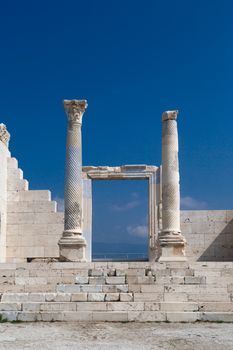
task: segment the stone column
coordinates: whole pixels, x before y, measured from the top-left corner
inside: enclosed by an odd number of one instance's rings
[[[10,136],[9,132],[4,124],[0,124],[0,181],[0,263],[6,262],[6,254],[7,250],[6,246],[7,242],[7,188],[8,168],[8,160],[10,157],[10,153],[8,147]]]
[[[165,111],[162,116],[163,127],[162,130],[162,231],[159,236],[159,242],[161,250],[159,261],[181,261],[186,260],[185,253],[185,238],[181,235],[180,222],[180,195],[178,149],[178,143],[177,120],[178,111]]]
[[[82,141],[81,134],[82,118],[86,108],[87,108],[87,100],[64,100],[64,106],[68,119],[67,141],[66,152],[66,163],[65,186],[65,218],[63,235],[59,242],[60,250],[60,260],[67,261],[85,261],[85,252],[86,242],[83,236],[82,227],[82,214],[83,206],[82,199],[83,195],[82,176]]]
[[[9,132],[7,130],[6,125],[5,125],[1,123],[0,126],[0,141],[1,141],[6,145],[7,149],[9,145],[10,136]]]

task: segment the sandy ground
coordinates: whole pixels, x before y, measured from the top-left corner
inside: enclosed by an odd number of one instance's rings
[[[0,323],[0,349],[15,350],[23,350],[27,349],[40,350],[54,349],[61,350],[88,349],[97,350],[116,350],[120,349],[133,350],[158,350],[156,349],[172,350],[176,349],[183,350],[228,350],[233,349],[233,324],[221,324],[207,323],[185,324],[149,323],[22,323],[18,324]]]

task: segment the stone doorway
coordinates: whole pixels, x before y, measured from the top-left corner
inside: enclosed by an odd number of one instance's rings
[[[93,210],[92,223],[92,261],[148,261],[149,236],[148,223],[148,180],[132,180],[128,181],[118,180],[119,181],[111,180],[107,181],[92,181],[92,206]]]
[[[155,166],[139,165],[124,165],[126,166],[112,167],[103,166],[97,167],[83,167],[83,174],[84,202],[83,209],[84,228],[83,233],[87,242],[86,255],[87,261],[92,261],[92,240],[93,232],[92,222],[93,214],[92,191],[92,180],[147,180],[148,182],[148,260],[154,260],[158,252],[157,242],[159,226],[159,212],[161,192],[160,189],[160,168]],[[133,223],[131,230],[134,230],[135,226]],[[106,256],[105,261],[109,258]]]

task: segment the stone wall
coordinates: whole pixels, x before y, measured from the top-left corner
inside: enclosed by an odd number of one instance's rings
[[[187,255],[189,260],[208,261],[233,261],[233,210],[218,210],[210,211],[212,210],[201,211],[195,210],[197,211],[181,211],[181,226],[182,232],[187,241]]]

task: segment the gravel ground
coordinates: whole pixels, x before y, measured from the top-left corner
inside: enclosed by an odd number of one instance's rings
[[[131,350],[158,350],[156,349],[172,350],[176,349],[183,350],[233,350],[233,324],[201,323],[190,324],[166,323],[73,323],[56,323],[21,323],[17,324],[3,323],[0,324],[0,350],[4,349],[11,350],[15,349],[20,350],[25,350],[29,349],[38,350],[56,349],[61,350],[73,350],[84,349],[99,350],[116,350],[120,349]]]

